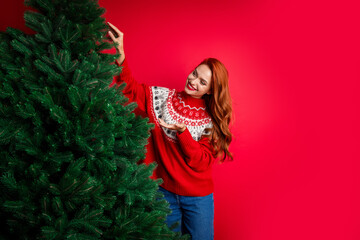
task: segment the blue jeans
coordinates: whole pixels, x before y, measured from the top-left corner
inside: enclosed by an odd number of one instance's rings
[[[166,223],[169,227],[173,226],[175,223],[179,223],[177,227],[171,230],[177,232],[182,232],[182,234],[190,234],[192,240],[213,240],[214,236],[214,228],[213,224],[214,218],[214,205],[213,194],[202,197],[181,196],[168,191],[163,188],[159,187],[159,191],[160,191],[164,194],[164,198],[169,202],[172,212],[167,216]]]

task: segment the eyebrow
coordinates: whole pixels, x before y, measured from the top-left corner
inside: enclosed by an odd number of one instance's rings
[[[207,83],[209,82],[205,79],[201,78],[200,79],[205,81]],[[193,70],[198,74],[198,73],[197,69]]]

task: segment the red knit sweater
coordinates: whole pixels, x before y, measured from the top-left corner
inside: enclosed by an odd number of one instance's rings
[[[205,103],[203,99],[194,98],[184,92],[180,92],[166,88],[160,87],[152,87],[145,84],[140,84],[135,81],[128,66],[126,58],[121,66],[123,67],[121,74],[115,77],[114,81],[117,85],[123,82],[127,84],[123,92],[130,101],[135,101],[138,105],[139,110],[145,112],[148,117],[150,122],[155,124],[155,128],[151,130],[151,135],[147,149],[145,163],[156,162],[158,166],[154,171],[153,178],[162,178],[163,182],[162,187],[169,191],[180,195],[189,196],[205,196],[213,192],[212,167],[215,158],[213,148],[206,133],[205,129],[212,127],[211,119],[206,110]],[[163,119],[166,123],[171,124],[178,122],[184,122],[187,127],[183,133],[173,130],[166,129],[159,125],[158,120],[159,118]]]

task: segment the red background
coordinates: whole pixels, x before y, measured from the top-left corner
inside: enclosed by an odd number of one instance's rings
[[[233,162],[215,166],[214,172],[215,186],[215,240],[301,240],[305,239],[350,240],[360,239],[359,146],[359,103],[358,98],[360,74],[359,67],[359,7],[356,1],[315,1],[257,0],[231,1],[199,0],[167,1],[163,0],[145,1],[122,1],[102,0],[100,6],[107,8],[106,19],[120,28],[125,34],[124,47],[133,73],[139,82],[183,90],[187,74],[205,57],[215,57],[221,60],[229,70],[231,91],[236,120],[233,127],[234,139],[231,149],[235,157]],[[0,31],[9,26],[28,31],[24,26],[22,1],[3,1],[0,16]]]

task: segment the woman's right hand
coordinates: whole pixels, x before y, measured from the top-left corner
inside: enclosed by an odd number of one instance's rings
[[[109,22],[108,23],[108,24],[113,31],[117,34],[117,37],[115,37],[113,33],[110,31],[109,30],[109,35],[113,42],[117,44],[116,49],[117,51],[120,55],[119,59],[117,59],[119,64],[121,65],[123,62],[125,58],[124,48],[123,43],[123,38],[124,34],[116,27]]]

